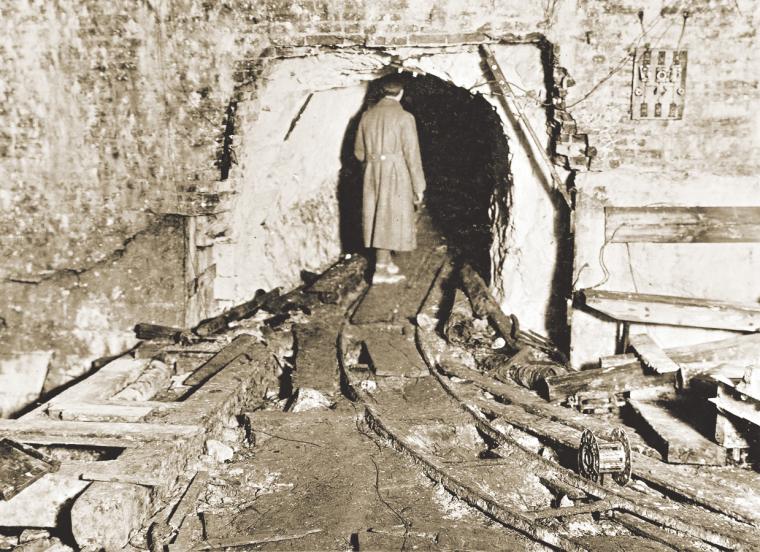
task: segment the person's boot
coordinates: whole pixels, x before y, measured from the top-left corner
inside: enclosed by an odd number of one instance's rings
[[[405,275],[398,273],[398,268],[396,266],[397,272],[396,274],[390,274],[386,267],[382,268],[377,266],[374,275],[373,273],[372,282],[373,285],[380,284],[395,284],[405,280]]]

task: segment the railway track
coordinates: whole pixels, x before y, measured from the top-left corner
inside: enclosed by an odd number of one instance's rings
[[[373,297],[376,323],[356,325],[350,321],[362,307],[362,299],[348,312],[338,339],[338,354],[344,391],[365,407],[364,422],[379,440],[414,461],[428,478],[443,485],[448,491],[503,525],[551,548],[567,550],[751,550],[760,548],[754,527],[746,523],[738,511],[734,518],[693,505],[677,503],[655,490],[638,491],[639,486],[600,485],[578,475],[567,460],[577,448],[579,428],[542,415],[539,399],[527,390],[495,381],[463,365],[436,332],[446,282],[451,270],[449,262],[436,255],[426,255],[425,267],[418,267],[416,281],[409,288],[430,289],[422,301],[415,304],[416,328],[414,336],[419,356],[429,371],[423,378],[410,357],[408,371],[382,366],[388,352],[367,349],[378,332],[391,332],[391,349],[409,350],[409,327],[392,323],[409,317],[410,312],[398,313],[398,303],[391,317],[378,316],[379,297]],[[542,444],[557,451],[549,459],[521,445],[513,435],[513,427],[540,438]],[[680,499],[690,499],[690,492],[679,493],[677,484],[663,485],[667,493]],[[653,481],[639,468],[638,479]],[[529,408],[513,401],[515,397],[524,399]]]

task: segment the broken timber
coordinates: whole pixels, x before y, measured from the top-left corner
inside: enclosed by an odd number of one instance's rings
[[[676,372],[680,370],[679,366],[669,358],[665,352],[646,334],[636,334],[629,337],[629,343],[641,360],[642,364],[650,368],[655,372],[659,374]]]
[[[463,264],[460,273],[461,283],[472,305],[474,313],[480,317],[488,317],[496,329],[504,339],[511,350],[517,351],[527,346],[536,348],[546,353],[553,358],[557,359],[564,363],[566,359],[563,353],[547,339],[534,333],[520,330],[516,317],[506,315],[490,293],[484,279],[468,264]],[[566,369],[557,362],[554,373],[565,373]]]
[[[54,444],[83,445],[102,447],[133,447],[146,442],[166,440],[170,441],[183,438],[192,438],[203,432],[202,428],[194,425],[179,425],[135,423],[59,421],[40,419],[20,420],[0,420],[0,433],[24,443],[50,445]]]
[[[280,288],[276,288],[268,292],[257,293],[251,300],[236,306],[225,312],[217,316],[204,320],[193,329],[194,334],[202,337],[214,334],[229,328],[230,323],[236,321],[252,316],[258,310],[263,307],[270,301],[278,297],[280,293]]]
[[[616,320],[647,324],[659,324],[752,332],[760,330],[760,305],[753,303],[746,303],[718,300],[612,291],[586,289],[581,291],[585,301],[585,305]]]
[[[652,431],[653,436],[660,444],[664,460],[669,463],[680,464],[726,465],[726,450],[722,447],[704,437],[700,432],[691,425],[680,419],[661,404],[629,399],[628,403]]]
[[[362,283],[367,267],[367,261],[365,257],[356,254],[346,258],[345,257],[322,274],[312,285],[307,288],[307,293],[316,293],[322,302],[333,304],[337,303],[349,293],[357,288]]]
[[[179,328],[149,323],[138,323],[134,328],[134,332],[137,339],[144,340],[163,339],[178,340],[180,335],[183,331],[183,329]]]
[[[634,354],[600,359],[604,368],[587,370],[546,378],[542,393],[549,401],[561,401],[579,392],[588,391],[602,391],[610,393],[619,393],[630,390],[676,385],[676,374],[672,373],[647,375]],[[738,363],[754,363],[760,350],[760,333],[756,333],[718,341],[680,347],[665,349],[665,354],[680,366],[684,385],[694,376],[714,369],[727,362]]]

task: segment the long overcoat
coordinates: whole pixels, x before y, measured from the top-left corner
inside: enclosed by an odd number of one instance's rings
[[[412,114],[404,110],[399,101],[391,98],[383,98],[363,114],[359,125],[355,143],[355,156],[364,163],[363,192],[363,234],[365,247],[402,251],[410,251],[416,248],[416,233],[414,213],[414,196],[423,194],[426,185],[422,166],[415,120]]]

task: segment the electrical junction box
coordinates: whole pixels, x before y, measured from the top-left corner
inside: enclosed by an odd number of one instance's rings
[[[680,50],[640,48],[635,51],[631,113],[632,119],[677,120],[683,117],[685,94],[687,59],[687,51]]]

